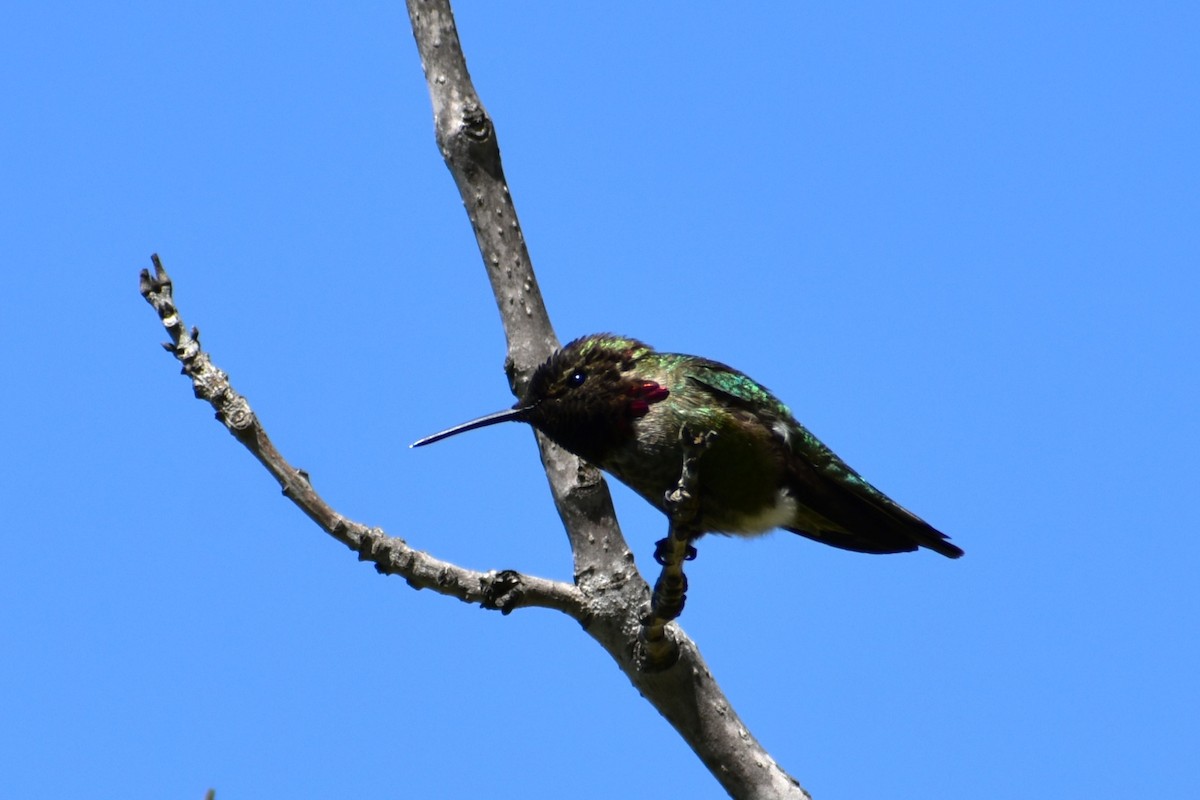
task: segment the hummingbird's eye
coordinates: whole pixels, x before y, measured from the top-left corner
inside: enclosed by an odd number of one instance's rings
[[[572,388],[576,388],[582,385],[586,381],[587,373],[582,370],[576,370],[568,377],[567,384]]]

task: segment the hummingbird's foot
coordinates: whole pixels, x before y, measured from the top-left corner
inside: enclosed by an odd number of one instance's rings
[[[652,607],[656,609],[658,617],[666,622],[675,619],[682,613],[686,600],[686,593],[688,586],[686,576],[681,572],[677,574],[663,574],[655,585],[652,597]]]
[[[692,545],[669,536],[657,543],[655,557],[664,568],[654,586],[651,599],[652,614],[661,624],[679,618],[684,607],[688,582],[682,567],[683,561],[695,559],[696,551]]]
[[[678,661],[680,653],[678,643],[666,626],[666,622],[660,619],[655,619],[651,616],[642,621],[642,627],[635,652],[635,656],[641,671],[649,673],[662,671],[670,668]]]
[[[654,559],[661,566],[665,566],[673,551],[673,546],[669,537],[658,540],[655,544]],[[683,560],[688,561],[695,560],[698,554],[696,549],[692,544],[687,544],[684,551]]]
[[[652,672],[670,668],[679,658],[678,643],[668,631],[667,625],[682,614],[686,601],[687,579],[681,568],[677,550],[674,558],[666,556],[663,571],[653,589],[650,610],[641,621],[641,628],[638,659],[642,670]]]

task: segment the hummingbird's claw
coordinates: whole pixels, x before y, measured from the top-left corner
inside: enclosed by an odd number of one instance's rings
[[[670,550],[670,543],[668,538],[659,539],[655,544],[654,559],[661,566],[665,566],[667,556]]]
[[[661,566],[665,566],[667,558],[670,552],[670,543],[669,538],[664,538],[659,540],[655,543],[654,560]],[[696,549],[693,545],[688,544],[685,551],[684,560],[689,561],[695,560],[698,554]]]

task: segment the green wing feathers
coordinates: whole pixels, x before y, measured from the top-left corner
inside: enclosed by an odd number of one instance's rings
[[[763,387],[743,374],[716,362],[705,362],[689,378],[733,406],[745,408],[757,414],[791,452],[790,479],[796,499],[802,506],[796,526],[787,529],[833,546],[866,553],[887,553],[911,551],[923,546],[950,558],[962,556],[963,551],[948,541],[946,536],[895,502],[863,478],[794,418],[788,408]]]

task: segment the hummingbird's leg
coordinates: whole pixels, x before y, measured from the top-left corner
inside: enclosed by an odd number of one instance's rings
[[[690,542],[703,533],[696,524],[699,507],[698,478],[697,466],[700,454],[707,448],[716,434],[711,430],[695,436],[685,426],[680,433],[685,455],[678,484],[663,498],[670,522],[668,536],[656,543],[655,559],[663,567],[652,594],[650,612],[643,621],[642,636],[646,666],[661,670],[673,664],[678,654],[673,642],[666,638],[665,625],[682,614],[686,598],[687,580],[683,570],[683,562],[696,558],[696,549]]]

